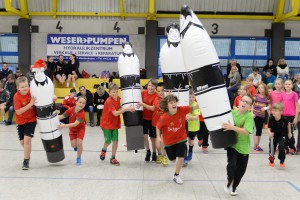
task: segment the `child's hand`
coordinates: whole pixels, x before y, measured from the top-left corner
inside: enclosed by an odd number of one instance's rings
[[[294,118],[293,123],[296,127],[298,120],[297,118]]]
[[[56,95],[53,95],[53,101],[56,101],[58,99]]]
[[[127,110],[125,111],[133,112],[136,110],[131,106],[133,105],[131,105],[125,109]]]
[[[254,119],[256,117],[254,113],[252,115]]]
[[[292,133],[288,134],[288,138],[291,139],[292,138],[292,134],[290,134]]]
[[[228,123],[224,123],[222,124],[222,128],[226,130],[223,131],[233,130],[234,127],[230,122],[229,120]]]
[[[34,105],[36,101],[36,97],[32,96],[31,99],[30,104],[33,106]]]
[[[143,103],[142,102],[138,102],[136,105],[137,110],[138,109],[143,106]]]
[[[62,129],[66,127],[66,125],[61,123],[57,126],[58,129]]]
[[[274,137],[274,133],[270,133],[269,136],[270,140],[271,139]]]

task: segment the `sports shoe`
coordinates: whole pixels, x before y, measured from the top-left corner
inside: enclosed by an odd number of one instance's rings
[[[106,152],[107,151],[102,149],[100,156],[101,161],[102,160],[105,160]]]
[[[295,154],[295,150],[291,148],[290,148],[289,152],[292,156],[293,155]]]
[[[78,157],[76,160],[76,165],[79,165],[77,166],[81,165],[81,158]]]
[[[162,155],[158,155],[157,158],[156,163],[160,163],[158,164],[162,163],[163,157]]]
[[[23,163],[22,170],[29,170],[29,160],[24,160]]]
[[[273,162],[269,162],[269,166],[271,167],[275,167],[275,163]]]
[[[94,127],[94,123],[90,123],[90,126],[93,127]]]
[[[232,186],[230,185],[228,188],[226,183],[224,186],[224,191],[226,194],[230,194],[232,190]]]
[[[111,158],[110,161],[110,163],[116,166],[119,166],[120,164],[116,158]]]
[[[162,162],[163,166],[168,166],[168,160],[167,156],[163,156]]]
[[[198,146],[201,147],[203,142],[203,140],[198,140]]]
[[[149,162],[150,160],[151,155],[151,151],[147,151],[145,159],[146,162]]]
[[[12,122],[7,121],[6,124],[7,126],[12,124]]]
[[[6,125],[7,124],[6,120],[3,120],[3,124]]]
[[[258,145],[255,149],[255,151],[263,151],[263,149],[259,146]]]
[[[157,157],[156,153],[154,153],[152,154],[152,158],[151,162],[156,162],[157,161]]]
[[[280,163],[280,168],[285,168],[286,167],[285,163]]]
[[[191,161],[193,156],[193,152],[188,152],[187,161]]]
[[[77,147],[76,148],[75,146],[74,151],[77,151]]]
[[[181,179],[179,175],[174,175],[173,179],[172,180],[176,183],[181,185],[182,183],[183,185],[183,180]]]
[[[235,189],[236,190],[232,190],[230,194],[232,196],[237,196],[238,194],[237,190]]]
[[[208,152],[207,148],[208,149],[207,147],[202,147],[202,149],[203,153],[207,153]]]
[[[183,163],[183,167],[186,167],[188,165],[188,161],[186,156],[185,155]]]

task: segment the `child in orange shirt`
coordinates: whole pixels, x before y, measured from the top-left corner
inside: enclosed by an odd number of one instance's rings
[[[61,115],[59,115],[59,120],[61,120],[67,117],[69,117],[69,124],[62,124],[58,125],[59,130],[60,129],[65,128],[69,128],[69,136],[71,141],[71,145],[77,153],[76,165],[81,165],[81,157],[83,149],[82,143],[85,133],[85,124],[86,126],[85,119],[85,113],[84,108],[86,104],[86,100],[85,96],[79,96],[76,102],[76,106],[70,108],[65,112]]]
[[[256,93],[256,90],[254,86],[253,85],[253,78],[251,77],[247,77],[246,82],[248,87],[248,91],[251,96],[254,97]]]
[[[113,142],[112,151],[112,155],[110,161],[110,163],[114,165],[119,166],[120,164],[116,158],[115,157],[118,145],[118,129],[122,127],[121,126],[120,115],[128,111],[132,112],[136,110],[131,106],[120,110],[120,98],[118,95],[118,87],[119,86],[114,83],[112,83],[108,85],[109,91],[109,98],[106,100],[103,108],[102,119],[100,123],[100,127],[102,128],[104,134],[105,142],[102,149],[100,156],[100,159],[103,160],[105,159],[107,148],[111,143],[111,141]]]
[[[239,94],[235,99],[233,104],[233,108],[236,109],[237,109],[240,101],[242,97],[248,93],[248,86],[246,85],[242,85],[239,87],[238,94]]]
[[[29,168],[29,163],[31,151],[31,141],[34,135],[34,133],[36,125],[36,111],[34,107],[35,99],[35,98],[31,96],[30,90],[28,86],[28,81],[26,77],[20,77],[16,80],[17,90],[19,90],[15,93],[14,98],[14,105],[16,116],[16,121],[19,138],[21,144],[24,148],[24,158],[22,170],[28,170]]]

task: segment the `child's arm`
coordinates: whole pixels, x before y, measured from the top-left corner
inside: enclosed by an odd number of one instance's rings
[[[199,120],[199,115],[193,115],[195,116],[187,115],[186,119],[189,120]]]
[[[148,110],[154,111],[155,110],[155,106],[153,105],[151,106],[142,102],[138,102],[137,106],[136,106],[138,110],[141,106],[142,106]]]
[[[124,113],[124,112],[131,111],[129,112],[134,112],[135,110],[131,105],[130,107],[124,108],[120,110],[116,111],[117,110],[113,111],[112,112],[112,113],[114,116],[118,116]]]
[[[156,145],[157,149],[161,149],[161,133],[160,128],[159,130],[156,126]]]
[[[80,124],[80,121],[76,120],[75,122],[68,124],[62,124],[62,123],[57,126],[59,130],[60,129],[67,128],[75,127]]]
[[[249,132],[244,128],[240,128],[231,124],[229,120],[228,123],[224,123],[222,124],[222,128],[226,130],[224,131],[232,130],[236,132],[237,132],[241,133],[245,135],[249,135]]]
[[[293,122],[294,125],[297,125],[298,120],[299,108],[298,101],[296,101],[295,104],[296,109],[295,116]]]
[[[17,115],[21,115],[22,114],[31,108],[34,104],[36,100],[36,98],[35,97],[31,97],[31,101],[25,106],[17,110],[15,110],[15,111]]]
[[[58,115],[59,120],[65,119],[67,117],[65,116],[62,114],[63,115]]]
[[[270,138],[273,138],[274,137],[274,133],[270,131],[272,130],[269,128],[268,127],[267,132]]]
[[[291,125],[289,121],[288,126],[288,138],[291,139],[292,137],[291,129]]]
[[[58,99],[56,95],[53,95],[53,101],[56,101]]]

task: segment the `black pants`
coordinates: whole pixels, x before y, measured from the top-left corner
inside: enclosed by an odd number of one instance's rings
[[[203,140],[202,146],[204,147],[208,147],[209,146],[208,141],[209,136],[209,132],[206,126],[204,121],[200,121],[200,130],[198,132],[197,136],[198,140]]]
[[[96,109],[97,115],[97,124],[100,124],[100,118],[102,117],[102,113],[103,109]]]
[[[288,146],[290,148],[295,150],[293,151],[296,151],[295,143],[294,132],[293,134],[294,129],[293,120],[294,120],[294,116],[285,116],[288,121],[289,123],[290,121],[291,127],[292,138],[289,139],[287,135],[286,138],[286,142],[287,140],[286,146],[286,150]]]
[[[271,156],[273,156],[273,160],[275,160],[275,154],[277,145],[278,145],[279,152],[278,157],[278,158],[280,161],[280,163],[284,163],[286,155],[285,154],[285,144],[286,140],[285,137],[281,136],[282,137],[274,137],[273,140],[273,149],[274,155],[272,155],[271,154],[271,142],[269,142],[269,152]]]
[[[249,157],[249,154],[241,154],[231,147],[228,147],[227,150],[227,159],[228,163],[227,168],[227,175],[228,183],[232,183],[233,180],[233,190],[235,190],[239,184],[242,178],[246,171],[248,161]]]
[[[256,133],[255,136],[261,136],[264,122],[264,118],[256,116],[254,119],[256,129]]]

